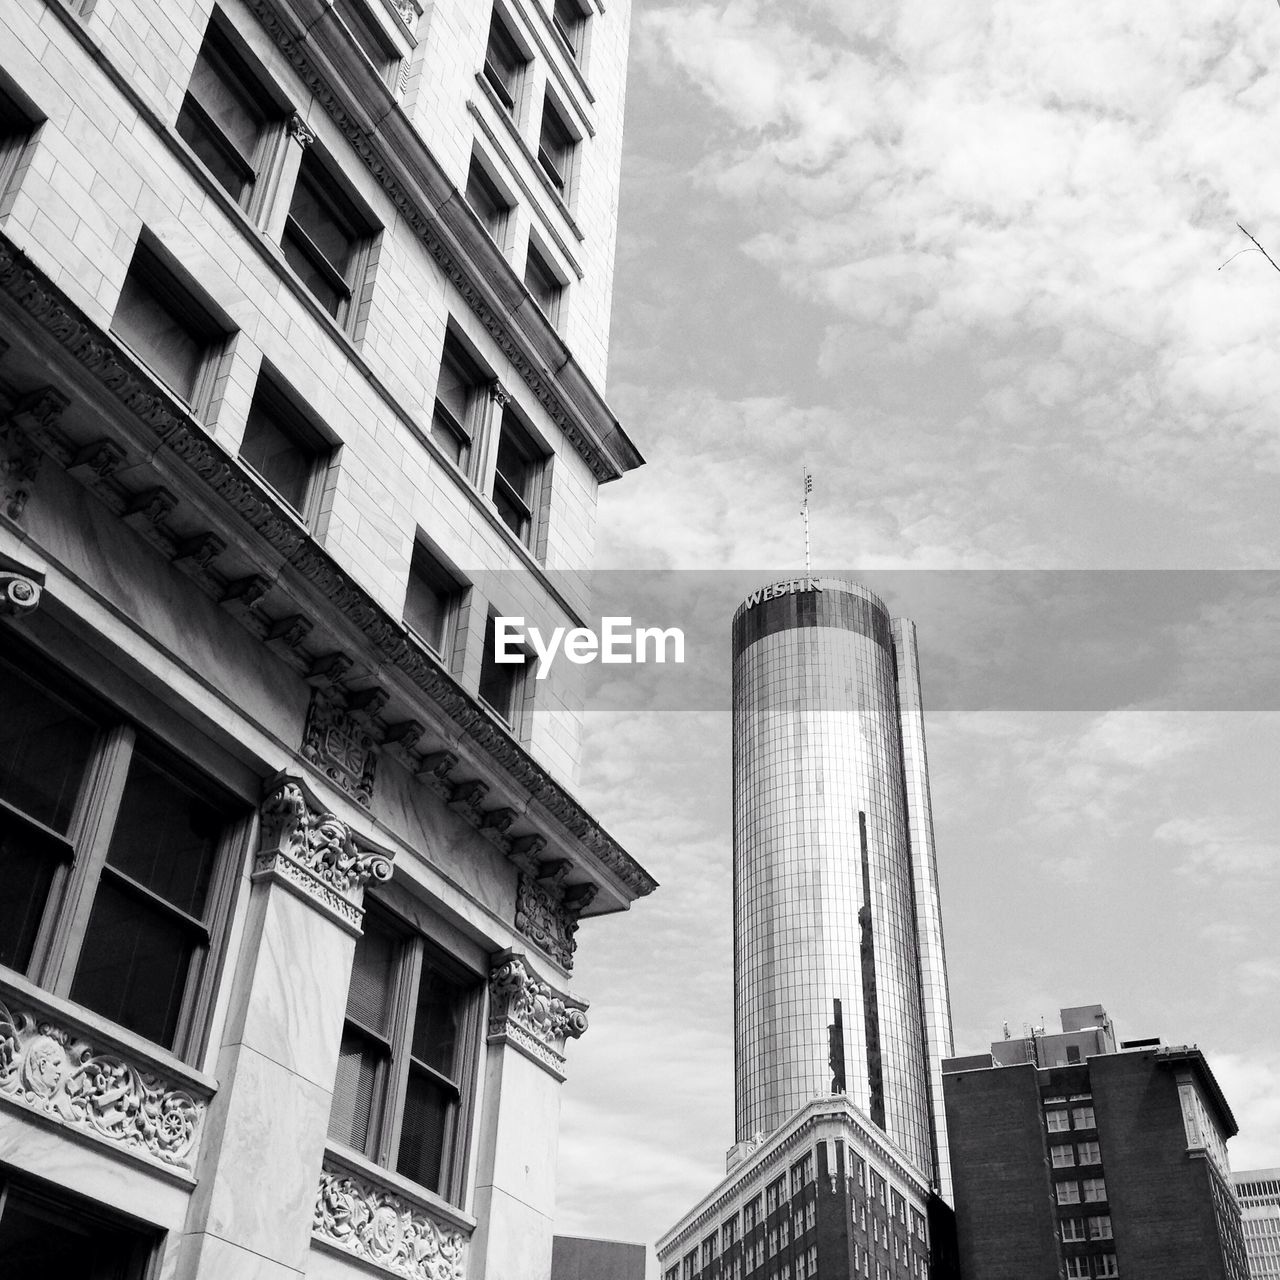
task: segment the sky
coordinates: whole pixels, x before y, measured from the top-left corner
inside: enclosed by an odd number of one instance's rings
[[[651,1242],[719,1181],[733,1133],[729,616],[742,594],[802,566],[801,465],[811,468],[814,569],[860,575],[918,625],[957,1054],[982,1051],[1003,1026],[1055,1022],[1058,1007],[1101,1001],[1123,1036],[1202,1046],[1241,1126],[1229,1149],[1234,1168],[1280,1165],[1280,944],[1275,919],[1280,883],[1280,685],[1276,499],[1280,468],[1280,273],[1236,225],[1280,257],[1280,8],[1269,0],[1178,0],[1127,6],[1108,0],[812,0],[780,4],[635,2],[608,396],[648,464],[600,493],[599,560],[606,595],[634,586],[649,623],[692,623],[699,636],[687,668],[589,697],[581,793],[590,808],[662,885],[627,913],[582,923],[575,986],[592,1004],[588,1034],[570,1045],[562,1109],[558,1231]]]

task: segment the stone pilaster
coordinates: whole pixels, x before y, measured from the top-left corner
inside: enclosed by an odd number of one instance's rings
[[[478,1224],[472,1244],[471,1276],[495,1280],[544,1280],[550,1271],[554,1216],[560,1098],[566,1040],[582,1035],[587,1025],[585,1004],[561,992],[539,976],[525,955],[505,950],[494,958],[489,990],[490,1010],[485,1068],[484,1108],[477,1159],[475,1214]]]
[[[215,1068],[220,1087],[208,1116],[208,1163],[201,1162],[178,1273],[181,1278],[211,1275],[251,1276],[256,1280],[281,1280],[305,1272],[354,948],[361,919],[364,884],[391,876],[390,857],[364,847],[337,816],[323,811],[300,779],[284,776],[273,782],[263,803],[248,918],[234,977],[232,1003]]]

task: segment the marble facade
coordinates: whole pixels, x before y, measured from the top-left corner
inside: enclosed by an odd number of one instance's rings
[[[547,626],[582,624],[598,487],[642,462],[602,397],[629,5],[582,9],[590,43],[566,46],[541,0],[499,6],[526,53],[519,110],[501,124],[485,81],[488,4],[203,0],[181,13],[152,0],[17,0],[0,15],[0,695],[8,704],[0,734],[0,867],[14,908],[0,902],[0,1253],[21,1237],[47,1274],[71,1273],[79,1229],[111,1242],[120,1275],[158,1280],[273,1280],[387,1274],[411,1280],[547,1280],[551,1267],[559,1097],[588,1008],[575,989],[574,936],[582,920],[624,910],[657,885],[574,798],[582,706],[575,668],[497,710],[479,697],[485,617],[519,611]],[[328,308],[322,268],[302,269],[288,232],[311,213],[295,192],[308,162],[328,224],[361,228],[349,310]],[[220,175],[200,97],[213,77],[224,104],[260,94],[261,123],[242,197]],[[472,407],[469,460],[444,448],[432,416],[445,344],[463,345],[486,380]],[[545,98],[572,119],[578,148],[571,191],[553,192],[537,169],[538,106]],[[443,639],[428,642],[404,621],[417,546],[447,570]],[[496,458],[509,421],[537,448],[525,526],[502,515]],[[269,438],[310,469],[307,500],[290,498],[270,453],[252,452],[267,385],[298,393]],[[474,156],[510,174],[517,200],[496,239],[466,201]],[[554,318],[536,307],[521,280],[530,233],[571,281]],[[194,342],[207,342],[189,385],[173,363]],[[67,1224],[65,1239],[31,1230],[51,1213]],[[145,330],[127,329],[141,289]]]

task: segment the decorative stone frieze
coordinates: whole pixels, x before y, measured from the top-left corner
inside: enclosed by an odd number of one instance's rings
[[[458,1226],[418,1203],[412,1203],[389,1188],[344,1169],[333,1167],[327,1159],[321,1174],[313,1222],[313,1234],[326,1243],[409,1280],[463,1280],[469,1239]]]
[[[284,775],[273,783],[260,809],[261,845],[255,861],[255,875],[272,875],[282,878],[350,926],[358,928],[364,914],[357,900],[364,886],[369,880],[387,881],[392,875],[392,861],[386,853],[362,847],[346,824],[331,813],[320,811],[298,780]]]
[[[509,856],[519,869],[514,927],[525,937],[568,971],[572,971],[579,917],[598,893],[598,886],[590,882],[573,885],[565,883],[573,865],[566,859],[538,861],[532,848],[526,845],[517,852],[515,840]]]
[[[350,711],[338,692],[316,687],[310,700],[302,747],[303,756],[347,794],[366,807],[371,804],[376,773],[377,753],[373,738]]]
[[[497,957],[490,976],[489,1042],[510,1043],[561,1079],[565,1060],[562,1051],[567,1039],[580,1037],[587,1029],[586,1004],[559,993],[535,974],[522,954],[506,951]]]
[[[295,113],[286,121],[286,129],[289,137],[295,141],[301,147],[305,149],[313,144],[315,139],[314,131],[309,128],[300,115]]]
[[[430,726],[450,742],[450,753],[471,760],[479,758],[503,778],[503,791],[522,796],[525,811],[541,813],[633,896],[649,894],[657,884],[593,819],[569,792],[420,646],[407,641],[404,629],[296,523],[280,512],[278,500],[213,439],[110,335],[95,324],[0,231],[0,290],[22,311],[34,335],[61,348],[83,376],[97,383],[147,437],[137,443],[143,457],[162,456],[167,474],[185,473],[187,482],[216,504],[227,527],[217,526],[227,545],[265,544],[283,568],[273,583],[257,576],[230,582],[214,568],[206,569],[205,588],[259,638],[265,623],[255,606],[269,587],[278,596],[300,578],[328,602],[330,624],[354,628],[373,659],[395,669],[435,710],[448,727]],[[289,655],[312,686],[331,689],[341,708],[340,686],[354,666],[348,653],[313,654],[291,649]],[[33,424],[28,434],[62,466],[73,468],[82,451]],[[438,752],[423,757],[418,774],[427,785],[438,786],[431,763]],[[104,468],[92,485],[114,484],[111,457],[99,453]],[[338,768],[318,741],[310,747],[320,768]],[[289,42],[268,7],[255,0],[277,38]],[[353,795],[372,787],[372,771],[360,770]],[[0,511],[7,495],[0,484]],[[220,553],[210,545],[208,559]]]
[[[6,421],[0,424],[0,508],[9,519],[16,521],[22,517],[44,453],[25,428],[24,420],[34,415],[40,418],[58,415],[67,401],[49,387],[35,394],[43,399],[33,406],[31,395],[22,399]]]
[[[0,568],[0,616],[22,617],[33,612],[39,605],[43,591],[42,584],[37,578],[20,572],[10,571]]]
[[[0,1098],[70,1128],[99,1137],[126,1151],[190,1173],[207,1103],[156,1070],[95,1046],[90,1035],[70,1026],[59,1025],[45,1013],[23,1009],[11,1001],[0,1005]]]

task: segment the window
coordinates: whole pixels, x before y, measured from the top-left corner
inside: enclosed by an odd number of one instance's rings
[[[1080,1218],[1063,1218],[1060,1223],[1061,1231],[1061,1237],[1064,1242],[1080,1242],[1086,1238],[1084,1220]]]
[[[743,1212],[743,1227],[744,1233],[758,1225],[761,1215],[761,1198],[757,1196],[745,1205]]]
[[[1075,1181],[1069,1182],[1060,1182],[1055,1185],[1056,1200],[1059,1205],[1068,1204],[1075,1204],[1080,1202],[1080,1187]]]
[[[469,469],[473,438],[482,413],[483,399],[491,382],[451,333],[445,339],[436,391],[431,430],[432,436],[457,466],[466,473]]]
[[[1081,1048],[1077,1045],[1068,1045],[1066,1048],[1066,1059],[1068,1063],[1079,1063],[1081,1060]]]
[[[682,1274],[683,1280],[691,1280],[697,1270],[697,1257],[696,1250],[685,1257],[682,1264]]]
[[[779,1232],[777,1228],[772,1228],[768,1234],[768,1256],[772,1257],[776,1255],[779,1245]]]
[[[716,1256],[716,1248],[717,1238],[713,1235],[702,1242],[702,1267],[705,1268],[709,1267],[711,1262]]]
[[[112,319],[112,330],[146,363],[153,373],[197,412],[206,409],[211,396],[217,355],[226,341],[227,329],[193,291],[183,285],[144,241],[139,243],[132,260]]]
[[[784,1216],[779,1225],[779,1242],[781,1247],[785,1247],[790,1243],[791,1237],[791,1227],[790,1220]]]
[[[274,125],[283,114],[242,60],[225,34],[215,25],[210,25],[200,50],[176,125],[177,131],[217,181],[243,207],[247,205],[270,149]]]
[[[455,1203],[462,1193],[466,1120],[478,1038],[479,983],[419,934],[411,934],[375,907],[366,912],[363,933],[356,945],[329,1125],[330,1136]]]
[[[577,141],[549,96],[544,98],[538,149],[538,159],[543,170],[554,188],[562,197],[567,199],[571,181],[571,168]]]
[[[892,1209],[894,1218],[905,1225],[906,1219],[906,1203],[904,1197],[899,1193],[893,1190],[892,1195]]]
[[[565,287],[540,251],[530,242],[527,251],[524,282],[532,297],[549,321],[555,326],[559,318],[560,304]]]
[[[525,545],[531,545],[537,497],[538,482],[542,464],[542,454],[508,408],[503,412],[496,461],[492,497],[502,520]]]
[[[1089,1238],[1093,1240],[1109,1240],[1113,1238],[1112,1222],[1109,1215],[1098,1215],[1088,1219]]]
[[[248,416],[239,456],[256,471],[299,516],[308,521],[314,519],[320,495],[319,479],[330,453],[328,444],[271,378],[264,376],[259,379]]]
[[[1097,1263],[1096,1276],[1101,1277],[1115,1277],[1119,1275],[1117,1256],[1113,1253],[1104,1253],[1097,1256]]]
[[[721,1231],[722,1241],[722,1251],[726,1251],[738,1240],[738,1219],[736,1215],[732,1218],[727,1220],[723,1223]]]
[[[390,84],[402,55],[395,43],[362,0],[333,0],[335,10],[352,38],[382,77]]]
[[[794,1196],[799,1194],[802,1187],[813,1181],[813,1174],[814,1164],[813,1155],[811,1151],[791,1168],[791,1194]]]
[[[1078,1164],[1084,1165],[1100,1164],[1100,1149],[1098,1141],[1086,1141],[1078,1144]]]
[[[766,1201],[765,1205],[766,1213],[773,1213],[777,1208],[780,1201],[786,1199],[786,1178],[778,1178],[766,1188]]]
[[[311,147],[303,155],[281,243],[286,260],[324,309],[340,324],[346,326],[352,317],[353,305],[366,268],[374,227],[345,194]]]
[[[511,205],[485,170],[478,158],[473,155],[470,163],[465,191],[465,199],[497,246],[503,248],[505,231],[511,209]]]
[[[54,1194],[19,1183],[0,1180],[0,1257],[14,1268],[9,1274],[27,1274],[54,1277],[83,1277],[87,1280],[141,1280],[147,1271],[155,1240],[118,1218],[64,1192]]]
[[[1106,1200],[1105,1180],[1101,1178],[1086,1178],[1082,1183],[1084,1200],[1088,1202],[1096,1202]]]
[[[1075,1162],[1073,1149],[1070,1144],[1051,1147],[1051,1160],[1053,1167],[1068,1167],[1073,1166]]]
[[[484,77],[510,115],[515,115],[524,71],[529,61],[517,44],[495,9],[492,17],[485,54]]]
[[[0,663],[6,689],[6,716],[0,731],[0,877],[7,888],[0,906],[0,961],[42,983],[61,973],[70,977],[50,982],[50,988],[162,1046],[189,1057],[198,1041],[226,911],[222,907],[234,873],[230,835],[244,809],[208,779],[194,776],[156,743],[103,710],[65,698],[65,681],[50,673],[47,684]]]
[[[38,117],[33,109],[28,109],[3,87],[4,81],[0,79],[0,202],[0,216],[7,212],[10,183],[17,173],[22,163],[24,153],[38,123]]]
[[[810,1200],[805,1207],[805,1224],[807,1229],[812,1229],[816,1224],[816,1200]]]
[[[415,543],[404,607],[404,622],[439,656],[446,656],[451,638],[451,630],[461,598],[461,585],[420,542]]]
[[[1094,1108],[1090,1106],[1074,1107],[1072,1112],[1074,1128],[1083,1129],[1096,1127]]]
[[[1090,1274],[1088,1261],[1087,1257],[1079,1256],[1075,1256],[1066,1258],[1066,1274],[1069,1280],[1076,1280],[1076,1278],[1088,1278]]]
[[[520,712],[529,661],[529,655],[522,653],[519,661],[499,663],[496,658],[496,629],[494,616],[490,615],[486,622],[479,689],[479,697],[515,731],[520,729]]]
[[[1053,1133],[1070,1131],[1070,1116],[1066,1110],[1052,1110],[1046,1112],[1046,1124],[1048,1132]]]
[[[554,0],[552,20],[555,30],[575,62],[581,62],[584,49],[588,16],[574,0]]]

